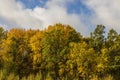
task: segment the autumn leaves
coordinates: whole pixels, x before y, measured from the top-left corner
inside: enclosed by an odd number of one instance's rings
[[[116,31],[112,29],[109,32],[107,37],[104,36],[105,30],[104,32],[105,27],[102,25],[98,25],[95,30],[91,33],[90,37],[82,37],[82,35],[74,30],[71,26],[68,25],[56,24],[48,27],[48,29],[42,30],[36,30],[12,29],[8,31],[4,31],[3,28],[0,28],[0,65],[1,69],[5,69],[8,73],[15,73],[13,74],[18,75],[21,77],[27,76],[31,74],[35,74],[39,72],[40,72],[42,76],[42,80],[46,78],[48,74],[52,77],[51,78],[55,80],[59,78],[59,79],[63,79],[67,78],[67,80],[82,79],[93,79],[95,75],[96,76],[101,79],[107,75],[111,75],[116,79],[118,78],[119,74],[120,66],[119,68],[120,62],[120,46],[119,48],[120,42],[120,37]],[[118,75],[117,77],[115,76]]]

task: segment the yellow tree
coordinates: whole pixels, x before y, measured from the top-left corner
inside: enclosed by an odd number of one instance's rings
[[[38,72],[40,68],[41,64],[42,61],[43,63],[42,58],[42,48],[43,50],[42,42],[43,36],[43,32],[38,30],[39,31],[36,31],[35,35],[31,37],[30,42],[30,44],[29,44],[31,48],[33,55],[32,53],[33,63],[33,69]],[[41,66],[41,68],[42,68],[42,67]]]
[[[27,55],[27,49],[26,44],[24,40],[25,30],[21,29],[11,29],[11,30],[7,32],[7,38],[3,40],[3,42],[1,46],[2,46],[2,49],[1,54],[2,52],[2,57],[5,63],[4,66],[9,71],[14,71],[15,73],[20,75],[21,76],[29,74],[30,70],[30,62],[28,60],[29,55]]]
[[[91,75],[92,76],[95,72],[96,74],[96,63],[97,55],[94,50],[94,49],[89,47],[89,45],[84,42],[80,42],[82,43],[71,43],[70,46],[70,52],[69,59],[66,64],[67,64],[67,69],[69,70],[67,70],[70,76],[70,77],[74,79],[76,77],[80,78],[78,79],[82,78],[86,78],[89,79]]]
[[[0,68],[4,67],[3,66],[3,62],[4,63],[2,59],[2,52],[1,54],[2,49],[2,45],[3,41],[6,37],[6,33],[8,32],[4,31],[4,30],[1,26],[0,28]]]

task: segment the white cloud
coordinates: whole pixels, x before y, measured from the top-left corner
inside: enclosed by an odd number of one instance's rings
[[[35,18],[32,16],[31,15],[32,10],[28,9],[24,9],[21,3],[17,2],[14,0],[0,0],[0,18],[4,20],[5,21],[7,22],[3,23],[9,26],[13,26],[25,28],[28,28],[28,26],[31,27],[35,26],[37,29],[41,24],[42,26],[41,20],[39,20]]]
[[[23,4],[19,2],[16,2],[16,0],[0,0],[0,17],[3,21],[4,19],[4,23],[0,23],[0,24],[4,24],[11,27],[11,28],[15,26],[17,27],[28,28],[35,28],[33,29],[37,28],[42,29],[48,26],[49,25],[53,24],[58,23],[68,24],[72,26],[78,31],[79,31],[84,34],[84,33],[86,34],[88,32],[86,27],[85,26],[82,22],[81,19],[82,17],[80,15],[76,14],[71,14],[67,13],[67,9],[66,5],[67,3],[71,3],[75,0],[48,0],[45,6],[43,7],[45,8],[41,7],[37,7],[32,10],[33,9],[25,9]]]
[[[73,0],[48,0],[44,6],[45,7],[40,7],[38,6],[33,9],[26,9],[22,3],[18,2],[15,0],[0,0],[0,25],[1,25],[8,29],[13,27],[30,28],[36,29],[37,28],[42,29],[48,26],[53,24],[58,23],[68,24],[72,26],[78,31],[79,31],[84,35],[88,35],[90,31],[90,30],[87,29],[94,28],[90,26],[93,25],[101,24],[105,25],[107,28],[108,29],[113,28],[117,30],[118,31],[120,31],[120,14],[119,16],[120,10],[120,2],[119,0],[113,1],[115,0],[86,0],[82,1],[87,7],[88,8],[93,12],[93,14],[89,16],[88,14],[84,13],[81,12],[80,14],[70,13],[67,12],[67,8],[66,5],[75,1]],[[40,0],[41,3],[42,0]]]
[[[120,0],[87,0],[83,1],[85,5],[87,5],[88,8],[94,12],[94,13],[91,18],[91,23],[94,24],[104,24],[105,25],[107,29],[113,28],[117,30],[118,31],[120,31],[120,13],[119,15],[120,11],[120,7],[119,9],[120,5]]]

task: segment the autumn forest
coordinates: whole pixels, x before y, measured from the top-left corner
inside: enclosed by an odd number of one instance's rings
[[[53,25],[51,25],[47,28],[43,30],[37,30],[29,29],[29,30],[17,28],[13,28],[7,31],[2,27],[0,27],[0,80],[120,80],[120,34],[117,33],[114,29],[110,29],[108,33],[105,32],[105,26],[103,25],[96,25],[96,27],[93,32],[92,31],[88,37],[86,37],[82,36],[82,34],[69,25],[57,24]]]

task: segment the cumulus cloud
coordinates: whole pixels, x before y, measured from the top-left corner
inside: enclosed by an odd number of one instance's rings
[[[93,14],[88,14],[81,10],[80,13],[81,14],[73,13],[68,13],[67,8],[67,4],[72,3],[74,3],[75,0],[48,0],[45,4],[45,5],[41,7],[39,6],[34,7],[36,8],[31,9],[27,9],[25,6],[25,4],[21,3],[20,0],[0,0],[0,26],[4,26],[5,29],[9,29],[15,27],[17,27],[29,29],[29,28],[36,29],[43,29],[47,27],[48,25],[52,25],[56,23],[59,23],[68,24],[72,26],[78,31],[82,33],[84,35],[89,35],[89,32],[95,27],[91,27],[98,24],[102,24],[106,26],[107,28],[108,29],[113,28],[117,30],[118,31],[120,31],[120,27],[119,29],[120,23],[120,14],[119,16],[120,10],[120,2],[119,0],[113,1],[115,0],[80,0],[83,4],[81,5],[85,5],[87,9],[89,9],[92,13]],[[40,0],[40,3],[43,3],[42,0]],[[82,6],[77,6],[80,7]]]
[[[33,26],[37,28],[42,25],[42,21],[33,17],[31,14],[32,12],[32,10],[28,9],[24,9],[21,3],[19,2],[14,1],[16,0],[0,0],[0,19],[4,21],[4,24],[9,26],[10,27],[19,27],[24,28],[33,27]]]
[[[59,23],[68,24],[74,27],[76,30],[86,34],[86,32],[88,32],[86,27],[85,26],[82,22],[80,15],[73,13],[74,14],[70,14],[67,12],[67,8],[66,4],[69,3],[71,3],[75,0],[48,0],[44,6],[45,7],[40,7],[38,6],[33,9],[28,9],[24,8],[25,5],[20,2],[19,2],[15,0],[0,0],[0,20],[3,22],[1,23],[0,24],[8,25],[3,27],[9,28],[16,27],[26,28],[41,29],[42,29],[48,26],[48,25],[52,25],[56,23]]]
[[[65,3],[67,3],[68,1],[71,2],[74,0],[67,0],[69,1],[66,0],[66,2],[64,0],[60,0],[56,1],[57,0],[50,0],[52,1],[48,1],[46,4],[45,8],[36,7],[33,11],[33,13],[34,17],[35,17],[42,20],[43,22],[43,26],[49,26],[47,25],[52,24],[59,23],[68,24],[76,28],[76,30],[80,31],[80,29],[83,31],[87,31],[87,29],[86,29],[84,24],[82,23],[81,18],[78,14],[71,14],[67,13],[67,8],[65,7]]]
[[[119,15],[120,11],[120,7],[119,9],[120,5],[118,4],[120,4],[120,0],[114,0],[116,1],[112,0],[84,0],[83,2],[92,12],[93,10],[94,15],[93,13],[91,19],[91,24],[104,24],[105,25],[107,29],[113,28],[117,30],[118,31],[120,31],[120,13]]]

